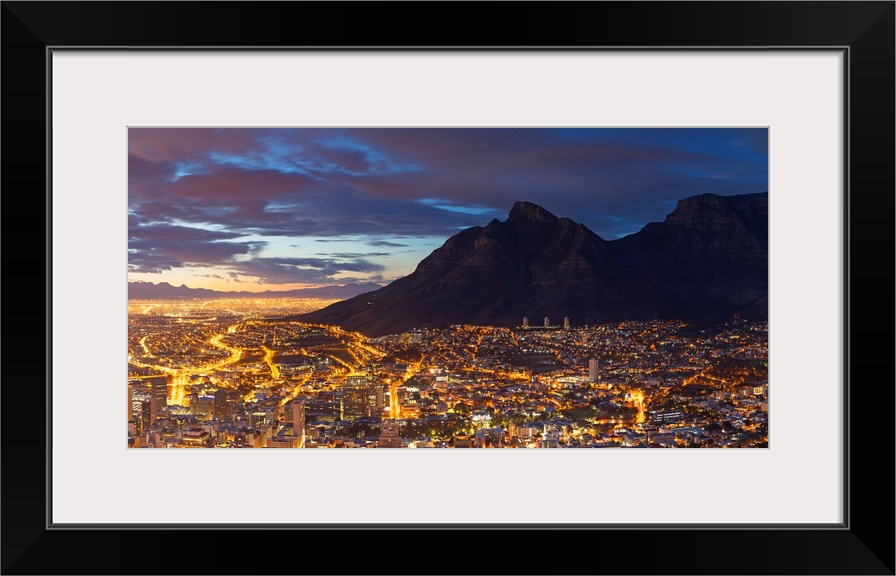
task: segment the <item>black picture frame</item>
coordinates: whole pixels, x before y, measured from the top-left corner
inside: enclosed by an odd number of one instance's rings
[[[2,2],[2,186],[9,204],[3,214],[5,272],[2,300],[7,316],[3,324],[2,483],[2,573],[7,574],[483,573],[796,574],[894,574],[894,387],[893,383],[894,221],[894,2],[805,2],[352,3],[268,2]],[[844,478],[846,521],[842,526],[641,526],[593,530],[556,527],[473,526],[381,527],[379,532],[347,526],[284,532],[245,527],[217,530],[207,527],[51,528],[47,509],[48,421],[43,409],[50,389],[49,363],[39,325],[50,335],[51,319],[48,285],[49,140],[51,136],[49,66],[53,49],[76,48],[97,50],[121,49],[325,47],[337,49],[402,49],[531,48],[763,50],[768,49],[842,50],[846,54],[844,151],[846,206],[844,213],[845,295],[846,474]],[[806,442],[841,441],[814,433]],[[47,366],[46,389],[34,367]],[[149,493],[134,505],[155,505]],[[477,548],[475,565],[462,551]]]

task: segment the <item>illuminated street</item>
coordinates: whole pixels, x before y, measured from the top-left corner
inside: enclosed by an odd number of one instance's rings
[[[335,327],[281,319],[322,303],[315,301],[261,300],[131,302],[129,314],[129,446],[140,447],[409,447],[593,448],[598,447],[717,447],[767,446],[768,374],[766,324],[736,321],[714,334],[676,322],[632,322],[593,326],[505,328],[461,325],[371,338]],[[153,382],[165,383],[166,403],[152,402]],[[397,423],[400,437],[380,437],[385,422]]]

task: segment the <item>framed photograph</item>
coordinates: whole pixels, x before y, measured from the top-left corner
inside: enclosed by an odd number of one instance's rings
[[[9,198],[38,199],[46,228],[8,241],[7,312],[36,307],[47,320],[43,349],[8,315],[5,373],[8,388],[4,404],[3,573],[399,573],[443,571],[432,538],[552,541],[550,554],[496,555],[478,567],[457,565],[448,571],[510,573],[894,573],[892,326],[880,303],[893,301],[894,115],[894,2],[453,4],[233,3],[7,3],[3,3],[5,188]],[[349,541],[401,538],[400,554],[383,541],[383,558],[344,553]],[[66,556],[54,549],[154,549],[159,554]],[[423,37],[397,22],[434,20],[448,25]],[[283,537],[314,549],[300,561],[283,546]],[[556,549],[593,550],[596,542],[614,544],[601,554],[557,554]],[[22,209],[11,203],[6,230],[18,230]],[[236,448],[378,448],[353,450],[221,450]],[[250,554],[223,553],[239,541]],[[127,445],[122,413],[127,379]],[[32,369],[46,364],[45,387]]]
[[[768,317],[768,128],[331,128],[128,128],[128,448],[769,448]]]

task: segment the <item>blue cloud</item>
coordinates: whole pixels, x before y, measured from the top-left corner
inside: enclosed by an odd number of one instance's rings
[[[263,259],[239,237],[315,237],[317,242],[349,240],[381,248],[411,247],[422,254],[458,230],[487,223],[491,218],[505,218],[514,201],[526,200],[584,224],[608,241],[636,231],[649,222],[662,220],[682,198],[708,192],[723,195],[768,191],[768,129],[383,129],[129,129],[128,206],[131,228],[136,234],[132,263],[146,270],[181,266],[184,262],[220,265],[236,256],[260,263],[255,271],[285,280],[300,270],[304,278],[324,278],[354,272],[391,274],[394,257],[371,255],[369,263],[316,261],[320,267]],[[177,225],[231,233],[233,237],[188,236]],[[147,222],[157,227],[141,233]]]
[[[188,176],[196,174],[208,174],[209,171],[205,165],[198,162],[187,161],[183,162],[177,162],[174,167],[174,173],[170,179],[170,181],[174,182],[185,176]]]
[[[441,210],[463,214],[480,216],[481,215],[487,215],[491,214],[496,215],[504,212],[483,206],[465,206],[453,204],[446,200],[431,198],[423,198],[418,200],[419,203]]]

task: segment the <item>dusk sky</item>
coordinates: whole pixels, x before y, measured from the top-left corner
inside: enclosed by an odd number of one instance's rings
[[[314,129],[244,128],[208,129],[131,128],[129,132],[128,220],[129,279],[219,290],[263,291],[371,281],[384,284],[413,272],[418,262],[460,230],[506,217],[514,201],[525,200],[583,224],[608,241],[639,231],[648,222],[663,220],[681,198],[709,192],[727,195],[768,191],[768,134],[766,129]]]

